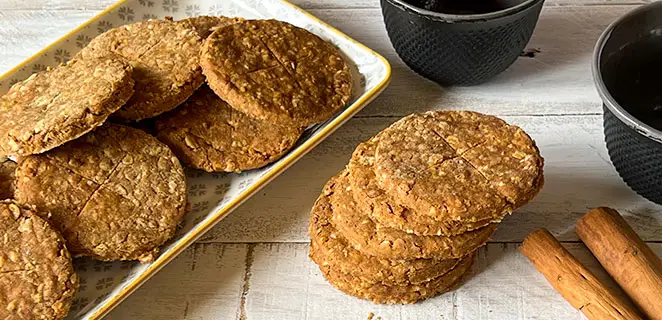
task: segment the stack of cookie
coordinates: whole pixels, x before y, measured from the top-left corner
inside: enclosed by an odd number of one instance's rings
[[[218,17],[198,17],[181,21],[169,19],[145,21],[112,29],[95,38],[70,62],[36,74],[13,86],[0,100],[0,197],[16,199],[0,203],[0,219],[6,220],[0,233],[6,241],[0,244],[0,296],[7,308],[0,308],[0,318],[61,319],[66,315],[78,283],[70,257],[86,256],[103,261],[127,260],[153,261],[160,247],[173,236],[187,209],[186,179],[181,162],[198,170],[236,172],[261,167],[278,159],[294,146],[306,127],[329,119],[349,101],[352,85],[349,68],[337,48],[309,32],[281,21]],[[21,270],[20,278],[13,277],[15,270]],[[19,163],[6,160],[13,155]]]
[[[475,251],[486,243],[504,217],[533,198],[543,186],[543,161],[533,140],[520,129],[492,116],[463,111],[435,111],[405,117],[357,147],[346,169],[330,179],[314,206],[310,222],[310,255],[330,283],[348,294],[380,303],[413,303],[455,287],[471,267]]]

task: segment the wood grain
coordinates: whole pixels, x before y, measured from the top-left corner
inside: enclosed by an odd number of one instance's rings
[[[0,9],[0,55],[4,59],[0,59],[0,76],[4,73],[50,44],[89,19],[99,11],[60,10],[56,11],[40,10],[28,10],[12,11]]]
[[[307,244],[258,244],[254,246],[250,286],[246,296],[246,319],[365,319],[371,313],[383,319],[442,319],[446,320],[473,319],[519,319],[524,320],[583,319],[580,312],[568,305],[518,251],[520,244],[491,244],[480,250],[470,279],[454,292],[442,295],[415,305],[379,305],[347,296],[326,283],[316,265],[307,258]],[[582,244],[565,244],[566,248],[612,289],[622,293]],[[662,253],[662,244],[653,244],[653,248],[658,254]]]
[[[229,318],[238,318],[245,273],[245,262],[248,251],[247,245],[224,245],[194,244],[128,298],[107,316],[107,320],[132,319],[158,319],[162,320],[195,319],[218,319],[225,316]]]

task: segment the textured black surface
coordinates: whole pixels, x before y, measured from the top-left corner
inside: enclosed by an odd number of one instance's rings
[[[623,123],[606,108],[604,108],[604,131],[607,148],[612,162],[621,177],[629,187],[642,196],[655,203],[662,204],[662,144],[654,141],[643,136],[627,126]]]
[[[528,42],[535,27],[543,2],[542,0],[525,9],[509,16],[483,21],[449,22],[422,15],[394,5],[388,0],[381,0],[382,10],[388,35],[396,51],[401,58],[411,69],[425,77],[442,85],[472,85],[484,82],[507,69],[517,58]]]

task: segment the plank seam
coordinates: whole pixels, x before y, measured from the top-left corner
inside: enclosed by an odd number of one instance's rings
[[[452,303],[452,310],[451,319],[453,320],[457,320],[458,315],[457,296],[457,290],[453,290],[452,293],[451,297]]]
[[[254,256],[254,249],[256,245],[252,243],[247,245],[247,251],[245,263],[245,270],[240,301],[240,306],[237,319],[242,320],[247,320],[246,307],[247,294],[248,294],[250,287],[250,282],[252,274],[252,267]]]
[[[82,7],[64,6],[55,6],[53,7],[26,7],[20,8],[4,7],[0,7],[3,12],[14,12],[29,11],[33,12],[38,11],[50,12],[65,11],[77,11],[81,12],[98,11],[104,10],[107,6]],[[580,4],[574,3],[556,3],[546,4],[543,8],[560,8],[575,7],[579,8],[586,7],[597,7],[620,6],[636,6],[648,3],[650,2],[643,1],[639,2],[623,2],[613,3],[609,2]],[[357,6],[353,7],[343,6],[345,7],[337,6],[313,6],[309,7],[305,6],[299,6],[304,10],[308,11],[313,10],[379,10],[381,6]]]

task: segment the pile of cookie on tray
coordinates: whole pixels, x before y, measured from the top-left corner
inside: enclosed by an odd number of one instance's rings
[[[145,21],[112,29],[95,38],[69,62],[33,75],[13,86],[0,100],[0,153],[5,156],[0,166],[0,192],[5,199],[0,204],[0,233],[4,240],[0,246],[0,319],[63,319],[80,284],[70,257],[85,256],[104,261],[133,260],[148,263],[156,258],[160,247],[172,237],[188,209],[186,176],[182,165],[211,172],[239,172],[264,166],[277,160],[293,147],[306,127],[329,119],[349,101],[352,84],[349,68],[337,48],[309,32],[281,21],[218,17],[198,17],[180,21],[170,19]]]
[[[333,286],[350,295],[380,303],[412,303],[455,288],[469,272],[477,250],[487,242],[503,218],[532,199],[543,186],[543,160],[534,142],[524,131],[495,117],[467,111],[432,111],[427,113],[410,115],[396,122],[369,140],[358,145],[345,169],[328,181],[312,210],[309,230],[311,238],[310,258],[319,265],[323,275]]]

